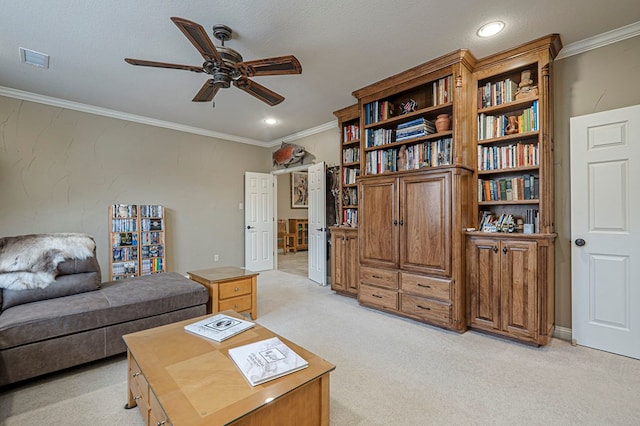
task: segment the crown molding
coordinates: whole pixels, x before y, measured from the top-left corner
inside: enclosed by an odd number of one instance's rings
[[[279,139],[273,140],[266,145],[269,147],[274,147],[279,145],[283,142],[289,142],[293,141],[317,134],[329,130],[338,129],[338,123],[337,119],[332,121],[324,124],[289,135]]]
[[[556,58],[556,60],[562,59],[620,41],[640,35],[640,21],[635,23],[616,29],[564,46]]]
[[[178,131],[219,139],[264,147],[267,147],[266,143],[262,141],[241,137],[185,125],[122,112],[75,102],[57,98],[46,96],[0,86],[0,95],[23,100],[94,114],[138,123],[165,128]]]

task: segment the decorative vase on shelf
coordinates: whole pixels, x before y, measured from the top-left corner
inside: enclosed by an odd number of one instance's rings
[[[435,122],[435,126],[437,131],[440,132],[446,131],[450,129],[451,121],[451,120],[448,114],[439,114]]]

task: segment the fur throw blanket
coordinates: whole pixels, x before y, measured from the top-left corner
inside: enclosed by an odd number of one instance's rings
[[[86,259],[95,255],[96,242],[90,235],[73,233],[58,233],[56,234],[35,234],[0,238],[0,288],[15,290],[23,290],[39,288],[44,288],[54,281],[58,273],[57,266],[66,259]]]

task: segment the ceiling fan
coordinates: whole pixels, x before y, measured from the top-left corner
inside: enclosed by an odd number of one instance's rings
[[[208,102],[212,100],[220,88],[228,88],[231,84],[257,98],[271,106],[275,106],[283,101],[284,97],[250,79],[249,77],[273,75],[298,74],[302,73],[302,67],[298,60],[292,55],[245,61],[237,51],[224,46],[224,42],[232,37],[232,29],[225,25],[213,25],[213,36],[221,42],[221,46],[216,47],[202,26],[194,22],[178,17],[171,17],[172,20],[201,54],[205,60],[202,66],[193,66],[136,59],[125,58],[126,62],[133,65],[186,70],[198,73],[205,73],[213,77],[206,81],[192,101],[197,102]]]

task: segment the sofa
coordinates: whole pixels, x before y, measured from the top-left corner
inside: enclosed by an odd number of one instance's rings
[[[206,315],[206,304],[209,298],[206,288],[174,272],[169,272],[102,283],[100,268],[97,259],[93,256],[83,259],[65,259],[56,266],[55,281],[45,287],[22,290],[0,289],[0,387],[9,384],[125,352],[126,348],[122,336],[126,334],[174,322]]]

